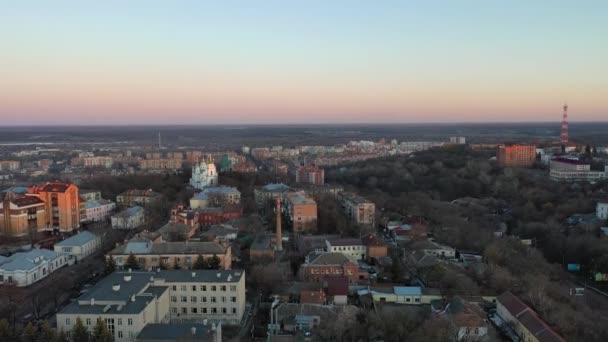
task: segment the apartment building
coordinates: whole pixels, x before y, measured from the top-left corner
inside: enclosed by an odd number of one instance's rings
[[[375,225],[375,204],[356,194],[348,192],[340,192],[338,195],[338,199],[347,217],[351,220],[359,224],[368,225]]]
[[[578,181],[591,181],[589,182],[598,181],[607,178],[608,167],[606,167],[604,171],[592,171],[590,163],[575,159],[562,157],[552,158],[549,165],[550,167],[550,177],[552,180],[559,181],[573,182]]]
[[[78,318],[91,333],[99,317],[104,321],[116,342],[133,341],[147,325],[169,324],[168,329],[173,324],[181,324],[189,322],[207,324],[208,321],[234,325],[240,324],[245,308],[245,272],[240,270],[230,271],[202,270],[192,271],[173,270],[153,272],[133,272],[117,271],[107,276],[76,300],[57,313],[57,330],[69,334]]]
[[[359,266],[341,253],[321,252],[322,253],[314,252],[307,256],[305,262],[300,269],[301,280],[315,282],[320,282],[327,276],[347,276],[351,283],[357,282],[359,279]]]
[[[313,164],[314,165],[303,166],[299,167],[296,171],[296,182],[301,184],[322,185],[324,184],[324,170]]]
[[[18,171],[21,167],[21,163],[20,161],[8,160],[1,160],[0,163],[0,171]]]
[[[83,231],[55,244],[53,248],[55,252],[68,255],[78,261],[94,253],[100,249],[102,244],[102,237],[88,231]]]
[[[161,199],[162,195],[150,189],[146,190],[131,189],[124,192],[118,195],[116,200],[118,206],[125,207],[134,206],[136,205],[141,206],[145,206],[149,204],[157,202]]]
[[[113,258],[118,268],[124,268],[128,258],[131,254],[135,256],[141,269],[156,269],[161,267],[172,268],[176,266],[183,269],[191,269],[199,255],[208,261],[215,257],[219,258],[219,267],[222,269],[230,269],[232,264],[232,252],[230,246],[225,246],[215,242],[200,242],[196,241],[174,242],[158,242],[154,243],[140,238],[139,240],[131,241],[117,247],[106,255]]]
[[[305,193],[300,191],[301,192],[289,192],[286,194],[284,202],[287,215],[292,225],[292,229],[296,233],[316,231],[317,227],[317,204],[313,199],[308,197]]]
[[[126,230],[134,229],[144,224],[145,218],[145,211],[143,207],[138,206],[134,206],[126,209],[116,214],[111,217],[111,224],[113,229],[128,229]]]
[[[37,232],[43,230],[47,227],[46,208],[44,201],[36,196],[31,196],[25,195],[17,196],[10,192],[4,194],[3,200],[0,203],[0,236],[9,237],[18,237],[25,236],[33,232]]]
[[[176,170],[182,168],[182,159],[145,159],[140,161],[140,170]]]
[[[81,217],[79,190],[77,186],[71,183],[65,183],[56,181],[47,183],[39,187],[33,187],[28,190],[30,194],[37,196],[45,203],[45,208],[47,223],[48,227],[57,230],[64,232],[70,232],[80,227]]]
[[[85,212],[86,221],[91,222],[98,222],[107,220],[111,215],[114,211],[116,207],[115,203],[111,201],[103,199],[97,200],[87,200],[85,204],[86,206]]]
[[[533,165],[536,160],[536,145],[499,145],[497,148],[497,154],[496,156],[499,166],[504,167],[528,167]]]

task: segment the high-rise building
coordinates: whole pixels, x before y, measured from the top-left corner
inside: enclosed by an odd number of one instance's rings
[[[29,189],[30,194],[38,196],[45,204],[46,219],[48,227],[57,230],[64,232],[70,232],[80,227],[80,205],[79,190],[77,186],[71,183],[65,183],[57,181],[47,183],[39,187],[33,187]]]
[[[0,204],[0,235],[6,237],[16,237],[25,236],[29,234],[37,232],[46,228],[47,224],[45,208],[45,204],[41,199],[36,196],[21,195],[17,196],[10,192],[6,192]]]
[[[497,148],[497,156],[496,156],[499,166],[504,167],[528,167],[533,165],[536,160],[536,145],[499,145]]]

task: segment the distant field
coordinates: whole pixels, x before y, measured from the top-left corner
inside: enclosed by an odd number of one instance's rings
[[[243,145],[254,146],[283,145],[287,146],[300,145],[327,145],[347,142],[351,140],[371,140],[376,141],[381,138],[403,140],[431,140],[442,141],[451,136],[466,136],[469,143],[514,141],[529,141],[542,142],[559,140],[560,128],[559,122],[552,123],[521,123],[429,124],[361,125],[320,125],[248,126],[119,126],[107,127],[103,126],[41,127],[0,127],[0,144],[13,143],[22,144],[43,143],[97,143],[158,144],[158,132],[161,132],[163,144],[172,146],[205,147],[211,149],[237,148]],[[608,122],[600,123],[570,123],[570,140],[582,143],[608,147]]]

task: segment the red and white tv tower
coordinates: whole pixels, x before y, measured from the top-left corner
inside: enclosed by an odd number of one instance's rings
[[[560,140],[562,145],[566,145],[568,142],[568,116],[567,112],[568,110],[568,106],[566,102],[563,107],[563,116],[561,128],[561,135]]]

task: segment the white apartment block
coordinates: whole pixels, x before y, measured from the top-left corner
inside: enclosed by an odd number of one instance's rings
[[[339,201],[346,215],[349,219],[359,224],[370,225],[375,225],[375,204],[353,193],[343,192],[338,194]]]
[[[104,221],[111,216],[114,211],[116,207],[115,203],[111,201],[100,199],[102,200],[87,200],[86,205],[86,220],[90,222],[97,222]]]
[[[133,341],[147,324],[182,323],[220,322],[224,324],[239,325],[245,310],[245,271],[227,271],[205,270],[188,271],[184,270],[172,270],[170,271],[144,272],[114,272],[105,278],[78,299],[67,306],[57,314],[57,329],[69,333],[79,317],[90,332],[94,328],[97,318],[103,319],[116,342]]]
[[[67,254],[78,261],[94,253],[100,249],[102,242],[101,237],[94,234],[88,231],[82,231],[75,235],[55,244],[54,247],[55,252]]]

